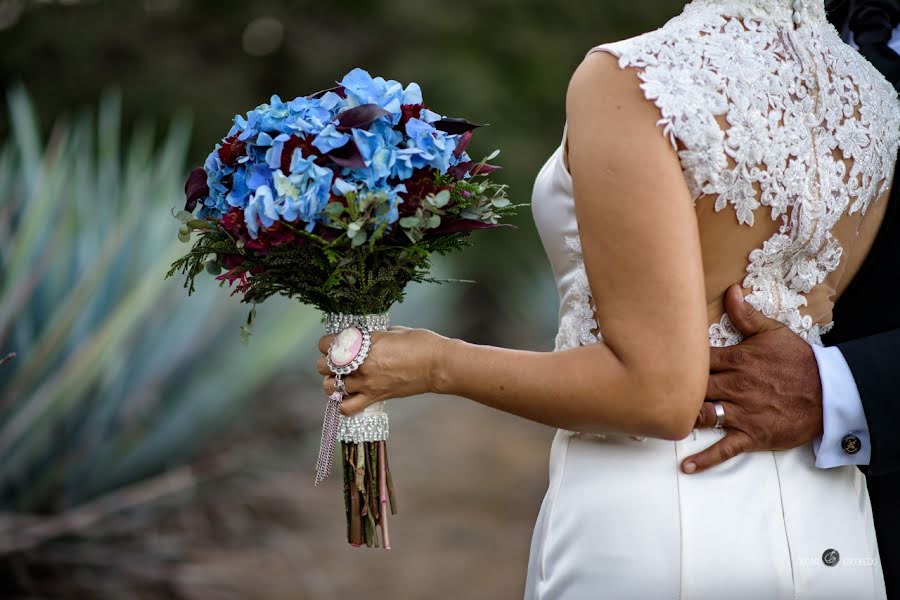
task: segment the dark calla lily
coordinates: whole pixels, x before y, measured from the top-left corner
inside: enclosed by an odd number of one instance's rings
[[[501,166],[484,163],[475,163],[470,167],[469,172],[472,176],[489,174],[501,169]]]
[[[466,161],[449,168],[448,172],[451,176],[457,179],[463,179],[466,173],[468,173],[473,176],[480,175],[485,175],[501,169],[502,167],[485,163],[477,163],[473,161]]]
[[[462,134],[462,135],[453,153],[455,157],[460,157],[466,149],[470,142],[473,135],[473,131],[471,130]]]
[[[189,212],[193,212],[199,200],[209,195],[209,188],[207,184],[207,173],[203,167],[196,167],[191,172],[185,184],[185,191],[186,199],[185,210]]]
[[[483,126],[479,124],[473,124],[465,119],[445,117],[435,122],[432,125],[437,129],[452,135],[462,134]]]
[[[344,145],[328,153],[327,156],[337,165],[348,168],[361,168],[365,167],[365,161],[355,142],[351,139]]]
[[[336,130],[343,132],[348,132],[352,129],[367,129],[374,121],[383,116],[392,114],[376,104],[366,104],[352,108],[340,113],[337,117]]]

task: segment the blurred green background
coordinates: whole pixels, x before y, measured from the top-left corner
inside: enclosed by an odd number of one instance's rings
[[[343,540],[343,509],[338,484],[311,485],[324,397],[314,365],[321,327],[316,312],[277,300],[262,305],[249,347],[238,343],[244,308],[210,279],[201,279],[197,297],[188,300],[179,282],[161,278],[173,256],[182,251],[170,209],[181,204],[183,180],[230,127],[231,118],[278,94],[285,100],[327,87],[356,65],[388,78],[421,83],[427,104],[440,113],[491,124],[476,134],[470,152],[475,157],[500,147],[501,179],[515,202],[530,202],[532,179],[561,138],[567,80],[589,47],[656,28],[682,9],[679,1],[396,0],[329,2],[173,0],[0,0],[0,85],[7,94],[0,125],[0,358],[16,353],[0,367],[0,598],[330,598],[514,598],[521,597],[532,527],[547,483],[546,464],[552,430],[457,398],[431,397],[392,400],[391,460],[401,511],[392,523],[394,551],[353,549]],[[474,342],[551,351],[558,308],[556,288],[527,207],[514,219],[518,229],[475,233],[473,248],[435,265],[435,275],[477,280],[475,285],[417,286],[392,313],[397,324],[426,327]]]

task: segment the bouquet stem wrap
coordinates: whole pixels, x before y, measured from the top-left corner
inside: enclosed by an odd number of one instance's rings
[[[339,414],[337,439],[341,444],[342,467],[348,542],[354,546],[382,547],[386,550],[390,549],[388,522],[388,503],[392,514],[397,514],[396,500],[387,457],[386,441],[389,431],[389,420],[382,401],[366,407],[361,414],[348,417]],[[383,331],[389,328],[389,317],[387,313],[377,314],[355,315],[339,313],[325,313],[325,325],[327,334],[336,334],[350,325],[361,325],[372,331]]]

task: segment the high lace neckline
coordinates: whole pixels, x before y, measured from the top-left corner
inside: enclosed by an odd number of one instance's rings
[[[685,13],[712,8],[718,9],[723,16],[766,21],[773,21],[785,26],[799,27],[809,25],[828,23],[823,0],[694,0],[685,6]]]

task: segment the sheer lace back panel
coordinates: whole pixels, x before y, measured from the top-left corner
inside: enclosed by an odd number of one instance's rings
[[[710,344],[729,345],[741,341],[721,306],[724,292],[731,283],[742,282],[747,300],[765,315],[785,323],[811,343],[821,343],[820,335],[830,328],[833,303],[870,248],[885,207],[900,139],[900,107],[895,90],[871,64],[843,42],[826,19],[821,0],[695,0],[678,16],[656,31],[591,49],[615,55],[621,68],[635,69],[644,94],[660,111],[659,127],[677,152],[696,208],[700,229],[710,315]],[[558,336],[556,347],[599,340],[582,265],[570,290],[565,290],[570,333]],[[580,238],[577,232],[566,236],[572,260],[580,261]],[[562,148],[555,156],[566,178],[564,133]],[[534,195],[542,193],[539,180]]]

